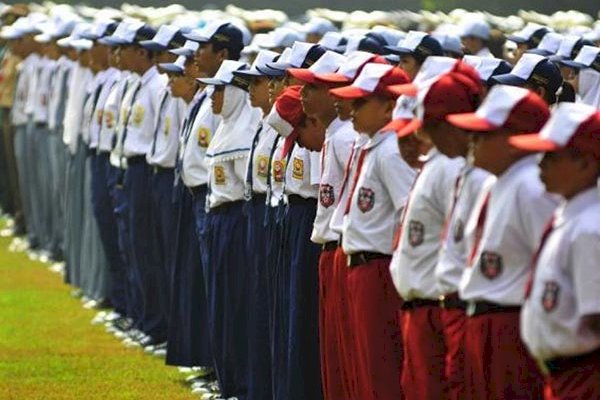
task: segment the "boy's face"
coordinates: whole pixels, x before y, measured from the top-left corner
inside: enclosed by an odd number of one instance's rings
[[[325,127],[315,118],[307,116],[302,125],[296,128],[298,135],[297,142],[303,147],[311,151],[321,151],[325,137]]]
[[[355,99],[352,104],[352,111],[351,115],[353,124],[356,131],[370,135],[374,135],[390,121],[391,121],[392,113],[395,103],[394,99],[376,95],[372,95],[364,98]]]
[[[415,135],[411,135],[407,136],[398,139],[398,144],[401,155],[404,160],[407,164],[413,168],[421,168],[423,163],[419,159],[420,156],[426,154],[429,150],[431,146],[426,142],[424,142]]]
[[[212,110],[214,114],[220,114],[222,110],[223,106],[224,98],[225,86],[218,85],[220,86],[214,86],[214,91],[211,97],[212,103]]]
[[[511,163],[512,157],[516,150],[509,144],[508,140],[510,136],[509,132],[505,130],[473,134],[471,137],[473,156],[473,162],[474,166],[481,168],[495,175],[500,175]]]
[[[189,77],[194,79],[202,77],[203,75],[202,73],[195,62],[193,58],[187,58],[184,67],[184,74]]]
[[[207,77],[211,77],[215,75],[221,65],[222,61],[226,59],[225,55],[226,51],[214,52],[212,43],[208,42],[209,43],[201,43],[199,47],[194,56],[194,61],[202,75]]]
[[[399,67],[404,70],[409,77],[412,82],[419,71],[420,65],[415,57],[411,55],[402,55],[400,58]]]
[[[336,98],[334,102],[334,106],[336,110],[339,120],[346,121],[351,118],[352,108],[352,100]]]
[[[461,157],[465,157],[468,150],[468,138],[462,130],[444,121],[426,121],[421,130],[424,131],[431,141],[434,146],[443,154],[450,158]]]
[[[176,74],[172,73],[168,73],[169,82],[169,86],[171,90],[173,97],[180,98],[184,96],[186,88],[186,82],[183,75]]]
[[[156,64],[167,63],[173,63],[176,61],[177,57],[176,55],[171,53],[167,50],[163,50],[155,53],[154,63]]]
[[[308,83],[303,85],[301,92],[301,99],[303,108],[305,113],[311,116],[318,116],[329,111],[334,112],[334,103],[335,99],[329,94],[329,87],[326,85],[321,85]]]
[[[263,109],[270,107],[271,103],[269,95],[269,78],[262,76],[252,78],[249,87],[249,95],[250,101],[252,106]]]
[[[467,54],[475,55],[483,46],[483,42],[481,39],[471,36],[466,36],[461,38],[462,44]]]
[[[272,104],[274,104],[277,98],[285,88],[285,81],[284,77],[272,77],[269,82],[268,89],[269,99]]]

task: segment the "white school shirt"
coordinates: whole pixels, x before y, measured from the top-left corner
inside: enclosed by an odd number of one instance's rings
[[[99,139],[98,150],[102,152],[110,152],[113,147],[113,141],[115,137],[120,115],[120,110],[124,95],[128,86],[134,79],[133,75],[126,71],[117,70],[115,73],[115,79],[112,85],[108,89],[108,93],[106,99],[103,104],[101,125],[99,133]]]
[[[266,117],[261,120],[262,125],[262,129],[259,135],[257,144],[254,150],[252,160],[248,159],[248,163],[245,177],[248,178],[248,174],[250,167],[252,173],[251,180],[252,192],[256,193],[265,194],[267,191],[267,183],[269,164],[269,159],[274,145],[275,145],[278,134],[267,122]]]
[[[597,263],[600,258],[600,194],[595,187],[580,193],[560,206],[555,213],[552,231],[548,237],[537,260],[531,295],[526,300],[521,313],[521,335],[531,354],[540,360],[581,355],[600,348],[600,333],[594,332],[587,317],[600,315],[600,270]]]
[[[340,235],[342,234],[344,222],[344,214],[352,184],[351,179],[355,175],[357,164],[357,160],[361,150],[368,142],[370,139],[369,135],[358,133],[354,141],[352,150],[345,163],[345,169],[344,173],[345,185],[340,191],[338,195],[339,199],[338,203],[333,213],[330,223],[330,229]]]
[[[453,213],[447,217],[446,236],[442,238],[441,247],[435,273],[438,289],[443,295],[457,292],[462,274],[466,267],[468,257],[465,236],[465,226],[475,206],[483,187],[485,180],[493,176],[483,169],[471,166],[467,166],[463,172],[458,187],[453,188],[453,199],[455,203],[454,208],[448,211]]]
[[[54,78],[57,67],[57,62],[44,56],[41,60],[41,64],[38,77],[34,112],[33,117],[34,122],[48,124],[48,112],[51,90],[51,84]]]
[[[187,104],[182,98],[176,98],[172,96],[168,87],[165,88],[159,102],[159,106],[153,140],[149,151],[146,156],[148,164],[155,165],[165,168],[174,168],[176,164],[178,145],[179,147],[179,134],[185,115],[187,108]]]
[[[402,158],[399,151],[396,135],[392,132],[381,132],[371,138],[360,152],[367,150],[363,164],[350,200],[350,210],[344,217],[344,224],[342,242],[344,253],[349,254],[360,252],[374,252],[391,255],[393,251],[392,244],[400,213],[415,177],[415,172]],[[349,179],[349,191],[353,189],[356,174]]]
[[[438,299],[441,294],[436,286],[435,272],[440,246],[440,238],[444,226],[453,188],[465,162],[463,158],[449,158],[433,148],[427,155],[422,169],[409,195],[407,207],[403,212],[400,241],[390,264],[390,270],[396,289],[403,299],[408,301],[414,299]]]
[[[335,119],[329,126],[325,133],[325,138],[321,154],[320,165],[321,177],[319,189],[319,200],[311,238],[314,243],[322,244],[333,241],[339,240],[340,235],[330,228],[330,224],[335,210],[339,203],[339,194],[344,177],[346,164],[352,152],[353,145],[358,135],[354,129],[351,121],[343,121],[339,119]]]
[[[112,89],[120,75],[119,71],[115,67],[111,67],[103,72],[102,86],[99,91],[92,114],[89,122],[90,126],[89,130],[90,142],[90,148],[98,148],[100,141],[100,134],[103,123],[103,115],[106,102],[109,95]],[[102,149],[102,151],[108,151],[111,149]]]
[[[106,77],[106,70],[97,72],[87,88],[87,95],[84,103],[82,120],[81,133],[82,139],[91,149],[92,147],[90,141],[91,126],[93,122],[94,114],[94,104],[95,98],[101,89]]]
[[[69,79],[69,92],[65,111],[64,120],[63,141],[70,150],[71,154],[75,154],[80,133],[83,115],[83,107],[86,97],[88,84],[93,78],[93,74],[89,68],[83,67],[77,62],[74,66]]]
[[[217,162],[210,166],[209,177],[209,184],[210,188],[209,195],[209,204],[210,208],[217,207],[225,203],[241,200],[244,198],[244,187],[248,156],[232,160],[228,160]]]
[[[483,47],[483,48],[479,50],[475,56],[477,56],[483,58],[493,58],[494,56],[491,52],[488,47]]]
[[[63,84],[68,77],[74,63],[65,56],[61,56],[56,63],[56,71],[51,82],[50,93],[48,101],[48,128],[52,130],[56,129],[59,123],[62,124],[62,121],[57,120],[60,105],[65,104],[65,100],[68,93],[63,93],[64,88]]]
[[[11,110],[11,118],[12,124],[16,126],[25,125],[28,120],[28,116],[26,112],[26,105],[29,91],[29,87],[32,82],[33,74],[35,70],[36,61],[38,56],[35,54],[31,54],[24,59],[18,67],[18,76],[15,89],[15,93],[13,106]]]
[[[39,76],[43,67],[44,59],[46,58],[41,58],[38,54],[33,54],[30,67],[30,81],[28,87],[27,97],[25,103],[25,113],[28,117],[32,117],[34,114],[37,102],[37,97],[39,80]]]
[[[125,131],[125,125],[128,124],[127,120],[134,117],[130,115],[132,102],[134,99],[134,95],[141,83],[141,77],[135,73],[131,73],[127,82],[126,90],[123,95],[119,107],[119,114],[115,131],[114,145],[112,148],[110,158],[111,165],[121,168],[125,168],[126,164],[123,151],[123,138]]]
[[[205,89],[201,89],[195,97],[197,102],[201,99],[202,103],[188,133],[187,137],[181,137],[180,157],[182,157],[182,165],[181,176],[182,180],[187,187],[193,187],[207,184],[208,180],[208,171],[205,159],[206,151],[211,140],[222,118],[220,116],[213,114],[211,96],[213,86],[209,86]]]
[[[273,150],[271,162],[270,184],[271,190],[270,197],[267,193],[267,202],[272,208],[278,207],[283,198],[285,174],[287,162],[287,158],[282,157],[282,153],[285,139],[277,134],[276,148]]]
[[[145,155],[150,151],[157,120],[157,115],[161,93],[167,85],[167,77],[159,73],[156,66],[153,66],[141,76],[141,85],[134,99],[131,109],[131,114],[128,120],[127,131],[123,146],[123,155],[126,157]]]
[[[320,180],[320,152],[311,151],[296,144],[293,148],[288,162],[286,166],[284,188],[285,195],[297,195],[307,199],[313,198],[316,199],[318,195],[318,187]]]
[[[465,231],[468,242],[468,253],[473,251],[477,222],[485,197],[490,193],[486,216],[481,238],[472,262],[463,273],[459,287],[460,298],[467,301],[488,301],[503,305],[515,306],[522,305],[524,298],[524,293],[531,259],[537,247],[545,226],[556,208],[558,202],[555,197],[547,193],[539,177],[539,169],[536,162],[536,154],[523,158],[515,163],[499,177],[489,190],[484,189],[469,220]]]

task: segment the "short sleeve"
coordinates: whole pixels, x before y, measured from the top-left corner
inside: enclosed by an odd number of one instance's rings
[[[401,157],[399,150],[394,151],[386,151],[378,161],[379,176],[394,205],[394,209],[398,211],[403,207],[415,177],[415,172]]]

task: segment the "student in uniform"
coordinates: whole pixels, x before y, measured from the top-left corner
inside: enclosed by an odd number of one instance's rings
[[[488,47],[488,42],[490,39],[490,28],[488,23],[482,19],[470,19],[464,22],[460,28],[460,37],[466,54],[472,55],[484,58],[494,58]]]
[[[574,61],[566,60],[560,61],[561,64],[572,70],[577,72],[574,77],[570,82],[573,86],[577,96],[576,102],[582,103],[596,107],[600,107],[600,48],[586,45],[582,47]]]
[[[247,394],[247,366],[248,344],[247,338],[248,298],[247,278],[248,274],[244,249],[247,241],[246,220],[243,214],[243,202],[246,170],[253,134],[256,130],[260,119],[259,110],[251,106],[247,93],[249,81],[242,77],[233,75],[233,71],[247,69],[247,65],[238,61],[224,60],[214,77],[198,79],[202,83],[213,86],[213,92],[211,96],[213,113],[221,115],[222,120],[209,145],[206,154],[208,170],[207,217],[207,262],[205,270],[208,304],[209,333],[215,361],[216,372],[223,397],[235,396],[244,400]]]
[[[544,397],[549,400],[600,398],[600,307],[597,300],[599,289],[597,262],[600,252],[600,195],[598,191],[598,179],[600,175],[600,113],[596,108],[582,104],[562,103],[554,112],[550,120],[539,133],[512,137],[510,144],[526,151],[545,152],[539,163],[541,170],[541,179],[548,191],[562,196],[562,203],[549,221],[530,265],[529,278],[525,293],[526,300],[521,313],[521,335],[528,349],[546,376],[547,389]]]
[[[540,43],[544,37],[551,30],[547,27],[530,21],[524,28],[506,37],[510,41],[514,42],[517,46],[513,57],[508,61],[515,65],[525,53],[528,50],[536,48]]]
[[[541,376],[519,337],[518,323],[529,264],[541,237],[543,228],[556,206],[556,201],[545,192],[539,179],[535,157],[523,151],[517,151],[508,144],[509,138],[515,134],[538,131],[546,122],[549,115],[548,106],[541,97],[526,89],[496,84],[475,113],[452,114],[446,117],[448,122],[461,129],[473,132],[473,147],[474,165],[484,169],[497,177],[496,181],[487,181],[477,201],[465,229],[468,246],[467,264],[459,285],[459,297],[467,303],[467,318],[465,330],[465,399],[491,399],[506,398],[540,399],[543,394],[543,381]]]
[[[304,113],[319,120],[326,129],[323,147],[321,151],[319,198],[317,205],[317,211],[311,236],[311,241],[322,246],[318,269],[319,301],[319,331],[322,381],[324,398],[329,399],[342,398],[344,394],[339,367],[339,350],[337,346],[338,338],[334,325],[335,321],[331,303],[336,300],[331,297],[333,286],[332,277],[335,252],[338,246],[339,234],[332,231],[329,226],[332,214],[337,204],[337,194],[343,178],[345,162],[348,158],[356,135],[350,127],[350,135],[347,129],[349,124],[338,119],[334,104],[335,98],[329,94],[329,89],[338,85],[332,85],[317,79],[317,74],[334,74],[346,60],[344,56],[328,50],[313,65],[306,69],[289,69],[287,72],[304,83],[300,92]]]
[[[421,66],[428,56],[444,56],[444,51],[440,43],[432,36],[424,32],[415,31],[411,31],[395,46],[386,46],[386,49],[393,54],[400,55],[400,61],[398,66],[404,70],[411,80],[415,78]]]
[[[455,287],[441,292],[437,285],[435,272],[440,246],[440,241],[451,200],[449,196],[464,166],[464,158],[449,157],[438,148],[447,144],[447,137],[452,134],[452,128],[445,120],[445,116],[451,113],[474,111],[479,104],[481,84],[476,71],[462,62],[456,62],[451,69],[435,78],[416,86],[418,91],[417,117],[396,132],[400,138],[416,132],[423,140],[432,143],[432,147],[422,159],[423,164],[411,190],[403,211],[397,236],[398,243],[390,267],[395,286],[403,300],[401,318],[404,352],[404,363],[401,380],[406,399],[464,399],[461,336],[454,333],[462,330],[461,315],[464,321],[464,303],[459,302]],[[423,64],[420,74],[426,74],[430,68],[437,69],[438,57],[431,57]],[[399,94],[404,94],[401,86],[393,89]],[[440,296],[445,296],[444,302],[440,304]],[[466,151],[464,136],[462,145]]]
[[[267,207],[266,197],[269,157],[278,137],[277,133],[266,121],[273,104],[269,97],[269,78],[258,70],[278,57],[277,53],[267,50],[261,50],[257,55],[251,68],[247,70],[234,71],[233,74],[249,80],[249,98],[252,106],[261,110],[263,118],[260,122],[253,138],[246,169],[244,195],[244,213],[247,219],[247,243],[245,251],[252,263],[248,278],[249,293],[248,302],[248,389],[246,398],[258,400],[272,397],[271,364],[269,325],[269,295],[268,270],[266,264],[268,243],[265,225],[265,218]]]
[[[399,68],[383,64],[366,64],[352,85],[330,90],[334,96],[344,99],[352,99],[352,119],[355,130],[366,134],[371,138],[360,150],[353,175],[348,178],[348,199],[345,205],[342,245],[350,269],[348,276],[349,331],[354,335],[354,349],[350,352],[355,358],[357,398],[397,399],[403,397],[399,379],[402,365],[402,354],[400,332],[397,321],[401,301],[394,289],[389,271],[392,249],[392,240],[399,214],[416,173],[401,159],[394,132],[382,130],[390,121],[396,98],[389,90],[390,85],[408,83],[410,77]]]
[[[334,254],[329,278],[330,282],[325,293],[326,310],[322,320],[329,327],[320,329],[320,336],[322,340],[327,342],[338,359],[331,369],[328,363],[324,364],[327,370],[334,372],[337,364],[337,371],[333,381],[338,381],[343,392],[342,398],[352,399],[357,398],[354,367],[355,361],[351,354],[353,337],[348,325],[347,276],[349,270],[347,266],[347,259],[341,245],[341,236],[343,228],[343,218],[349,190],[349,180],[361,147],[369,140],[368,134],[356,132],[352,123],[352,100],[334,97],[334,107],[337,114],[337,119],[343,124],[335,134],[342,143],[346,137],[351,137],[352,141],[346,151],[350,151],[344,160],[342,155],[338,155],[337,160],[342,166],[342,171],[333,193],[335,202],[329,224],[330,229],[338,235],[338,243]],[[374,54],[362,51],[356,51],[349,54],[346,60],[335,73],[317,74],[315,76],[318,82],[322,82],[332,88],[338,86],[351,84],[360,73],[365,65],[369,63],[375,63],[388,64],[385,59]],[[331,333],[327,333],[327,338],[323,337],[328,328]],[[324,386],[331,384],[324,381]],[[336,341],[331,343],[328,338]],[[339,137],[343,135],[344,139]]]

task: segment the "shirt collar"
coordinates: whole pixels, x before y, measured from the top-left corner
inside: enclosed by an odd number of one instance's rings
[[[373,137],[371,137],[364,147],[366,149],[371,149],[377,146],[387,138],[392,135],[396,134],[390,131],[386,131],[388,132],[380,132],[376,133]]]
[[[562,203],[556,211],[554,227],[556,227],[574,218],[590,206],[600,204],[600,192],[596,186],[583,191],[578,194],[569,200]]]
[[[528,167],[533,164],[537,164],[537,155],[529,155],[519,160],[510,166],[503,174],[498,177],[498,182],[506,181],[511,180],[513,176],[517,174],[523,169]]]
[[[327,128],[326,132],[326,136],[332,135],[336,132],[344,125],[346,121],[342,121],[341,119],[337,118],[335,118],[330,124]]]
[[[426,163],[432,160],[438,156],[440,154],[438,150],[434,147],[432,147],[427,154],[423,155],[419,157],[419,161]]]
[[[144,85],[148,83],[153,78],[158,75],[158,70],[156,66],[153,66],[150,68],[142,75],[141,80],[141,84]]]

